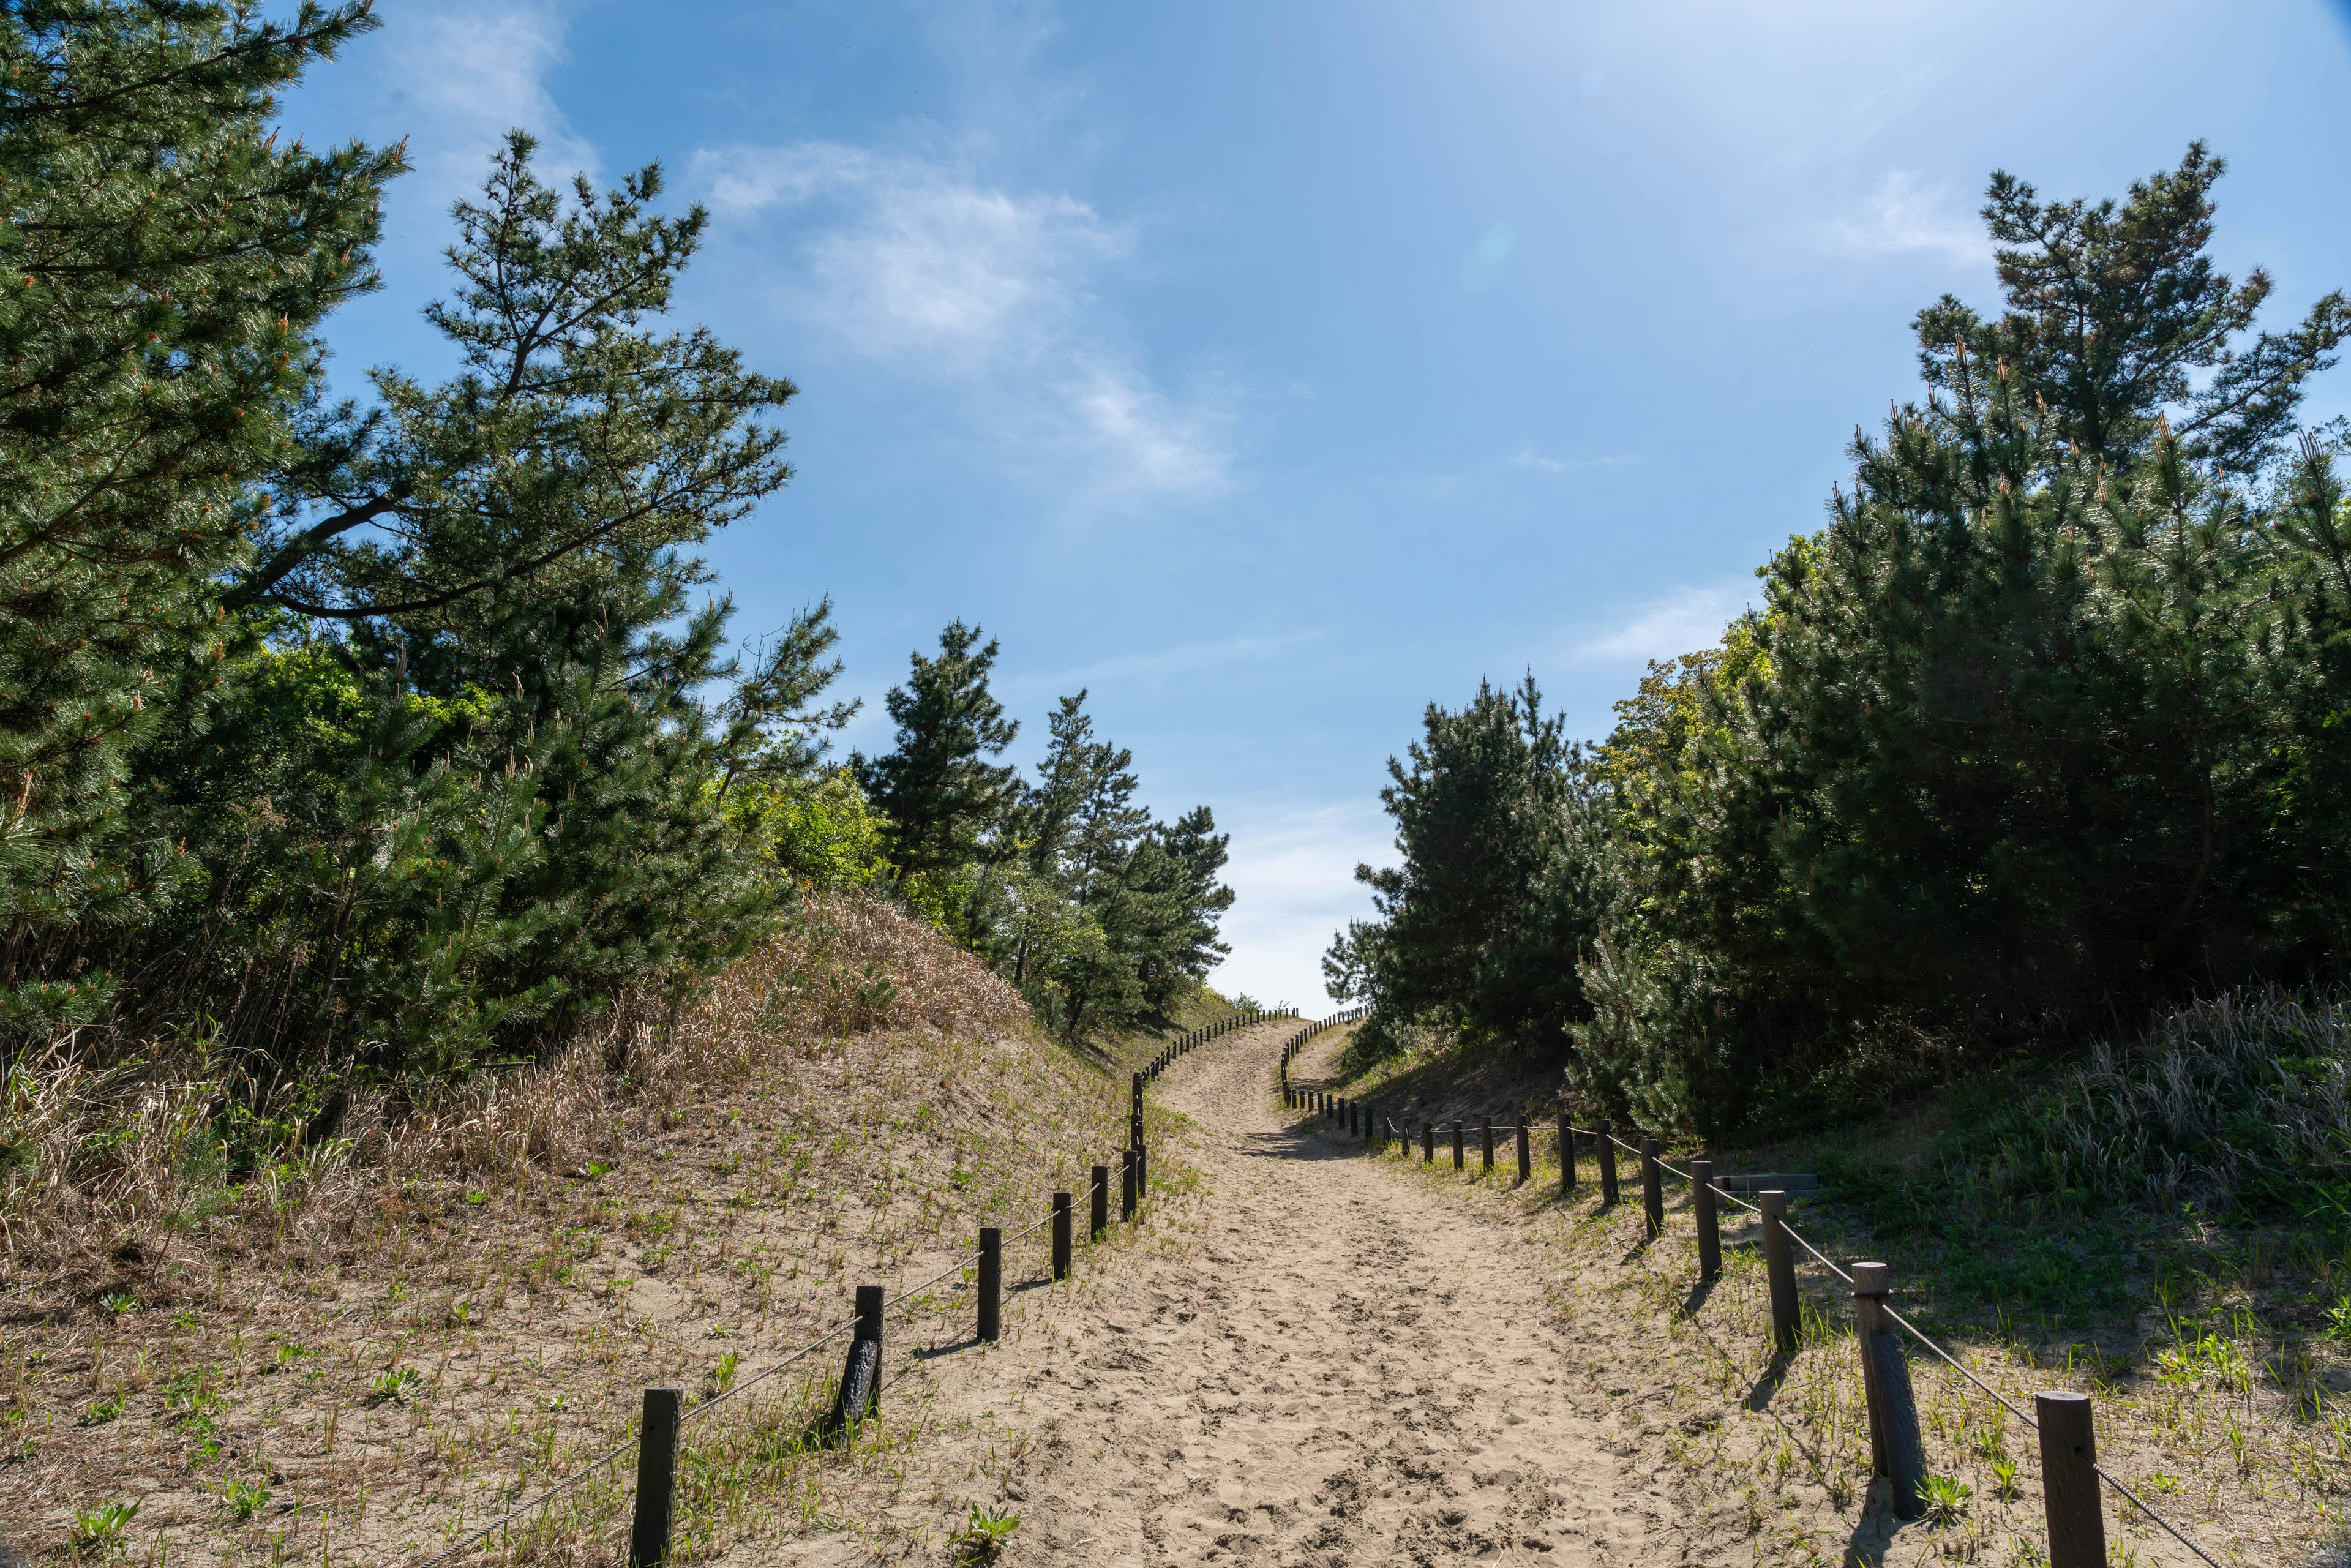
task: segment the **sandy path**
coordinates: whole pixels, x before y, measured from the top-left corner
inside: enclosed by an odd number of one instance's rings
[[[1424,1564],[1468,1562],[1667,1565],[1715,1560],[1684,1527],[1656,1447],[1612,1442],[1625,1401],[1605,1400],[1559,1332],[1522,1235],[1356,1154],[1358,1145],[1310,1119],[1289,1120],[1270,1094],[1274,1043],[1289,1029],[1269,1025],[1198,1050],[1165,1076],[1153,1092],[1201,1123],[1208,1197],[1196,1245],[1134,1253],[1109,1272],[1099,1304],[1040,1334],[1010,1340],[943,1380],[940,1408],[1013,1406],[1045,1437],[1008,1470],[1003,1491],[1024,1516],[1015,1558],[1039,1563]]]

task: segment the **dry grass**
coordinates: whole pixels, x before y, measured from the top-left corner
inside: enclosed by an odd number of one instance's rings
[[[6,1341],[0,1347],[0,1515],[28,1552],[141,1562],[382,1563],[417,1557],[628,1437],[640,1387],[667,1382],[705,1396],[747,1378],[844,1318],[854,1282],[907,1285],[954,1263],[981,1223],[1024,1227],[1123,1142],[1125,1086],[1034,1035],[1018,998],[982,965],[884,908],[844,901],[813,906],[793,930],[683,1007],[624,1006],[546,1067],[402,1104],[380,1091],[355,1094],[334,1137],[272,1145],[247,1173],[225,1168],[214,1092],[202,1064],[160,1057],[99,1072],[62,1050],[12,1074],[5,1124]],[[917,1367],[851,1454],[817,1451],[801,1439],[834,1368],[829,1349],[690,1430],[681,1531],[692,1556],[802,1531],[855,1531],[878,1550],[920,1550],[924,1506],[945,1485],[919,1459],[927,1420]],[[626,1467],[598,1476],[483,1554],[505,1562],[606,1562],[625,1522]],[[962,1279],[952,1275],[893,1314],[896,1350],[953,1346],[967,1334]],[[1042,1260],[1042,1233],[1008,1247],[1007,1281],[1032,1278]],[[112,1542],[84,1539],[104,1508],[140,1507]]]

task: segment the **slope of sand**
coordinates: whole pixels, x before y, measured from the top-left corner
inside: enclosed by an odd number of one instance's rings
[[[1276,1043],[1293,1025],[1249,1030],[1194,1052],[1158,1082],[1154,1095],[1198,1122],[1206,1198],[1189,1244],[1141,1248],[1109,1265],[1092,1299],[1038,1307],[1025,1330],[977,1355],[943,1357],[927,1370],[933,1413],[946,1427],[976,1434],[1013,1415],[1035,1440],[973,1460],[969,1498],[1000,1497],[1023,1515],[1011,1559],[1032,1563],[1425,1564],[1460,1562],[1640,1564],[1754,1561],[1751,1540],[1684,1515],[1662,1445],[1641,1440],[1644,1406],[1662,1407],[1666,1396],[1573,1361],[1523,1233],[1355,1155],[1361,1145],[1309,1118],[1287,1116],[1270,1093]]]

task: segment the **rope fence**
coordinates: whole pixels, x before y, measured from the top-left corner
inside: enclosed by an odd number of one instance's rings
[[[1073,1273],[1073,1194],[1055,1191],[1047,1216],[1007,1236],[998,1227],[981,1227],[977,1244],[934,1275],[885,1300],[881,1284],[855,1286],[853,1314],[780,1360],[707,1399],[687,1406],[681,1388],[645,1388],[636,1433],[577,1470],[414,1566],[438,1568],[635,1451],[638,1457],[628,1568],[660,1568],[670,1557],[680,1436],[685,1427],[846,1334],[852,1339],[830,1413],[818,1426],[829,1445],[846,1448],[859,1425],[879,1414],[883,1322],[887,1313],[957,1273],[974,1271],[975,1342],[996,1343],[1001,1333],[1002,1247],[1052,1226],[1050,1279],[1061,1283]],[[1245,1008],[1171,1039],[1132,1075],[1128,1142],[1122,1153],[1121,1224],[1134,1222],[1147,1188],[1144,1109],[1144,1089],[1185,1054],[1229,1033],[1292,1013]],[[1091,1167],[1089,1236],[1095,1243],[1106,1239],[1109,1225],[1109,1168]]]
[[[2031,1413],[1999,1391],[1888,1304],[1891,1270],[1879,1261],[1839,1265],[1787,1222],[1787,1189],[1760,1189],[1753,1202],[1717,1183],[1710,1159],[1693,1159],[1687,1171],[1662,1159],[1656,1137],[1627,1143],[1604,1120],[1589,1128],[1573,1126],[1563,1106],[1557,1112],[1557,1146],[1562,1197],[1578,1186],[1576,1138],[1591,1140],[1604,1210],[1622,1202],[1617,1152],[1636,1160],[1646,1234],[1652,1241],[1665,1233],[1663,1176],[1668,1173],[1688,1184],[1701,1281],[1712,1280],[1720,1270],[1719,1199],[1760,1218],[1774,1358],[1794,1355],[1802,1326],[1792,1249],[1800,1249],[1853,1291],[1874,1473],[1889,1480],[1895,1515],[1907,1522],[1925,1513],[1925,1458],[1903,1333],[2000,1404],[2038,1435],[2048,1540],[2047,1568],[2108,1568],[2101,1481],[2211,1568],[2222,1568],[2218,1559],[2097,1462],[2091,1396],[2068,1391],[2036,1392]],[[1392,1142],[1412,1157],[1411,1117],[1399,1121],[1355,1098],[1292,1083],[1290,1064],[1313,1035],[1364,1015],[1358,1009],[1310,1027],[1281,1045],[1276,1082],[1286,1108],[1310,1113],[1383,1154]],[[1441,1147],[1449,1149],[1454,1169],[1466,1170],[1471,1132],[1467,1118],[1423,1119],[1419,1140],[1422,1163],[1435,1165]],[[1519,1184],[1532,1180],[1531,1128],[1521,1111],[1498,1130],[1514,1140]],[[1496,1118],[1481,1114],[1474,1129],[1485,1175],[1496,1170]]]

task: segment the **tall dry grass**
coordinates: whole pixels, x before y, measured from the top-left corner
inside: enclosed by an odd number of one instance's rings
[[[8,1070],[0,1113],[0,1251],[13,1292],[50,1296],[135,1279],[150,1302],[171,1300],[175,1281],[256,1248],[298,1253],[344,1240],[385,1190],[448,1184],[477,1188],[580,1166],[611,1152],[631,1129],[656,1123],[678,1103],[849,1035],[883,1033],[998,1039],[1029,1031],[1029,1012],[1018,994],[982,963],[890,907],[854,896],[810,898],[778,936],[691,995],[634,994],[620,999],[550,1060],[521,1070],[443,1084],[363,1083],[328,1065],[313,1082],[264,1088],[195,1041],[161,1041],[124,1060],[95,1061],[85,1039],[70,1034],[21,1058]]]

